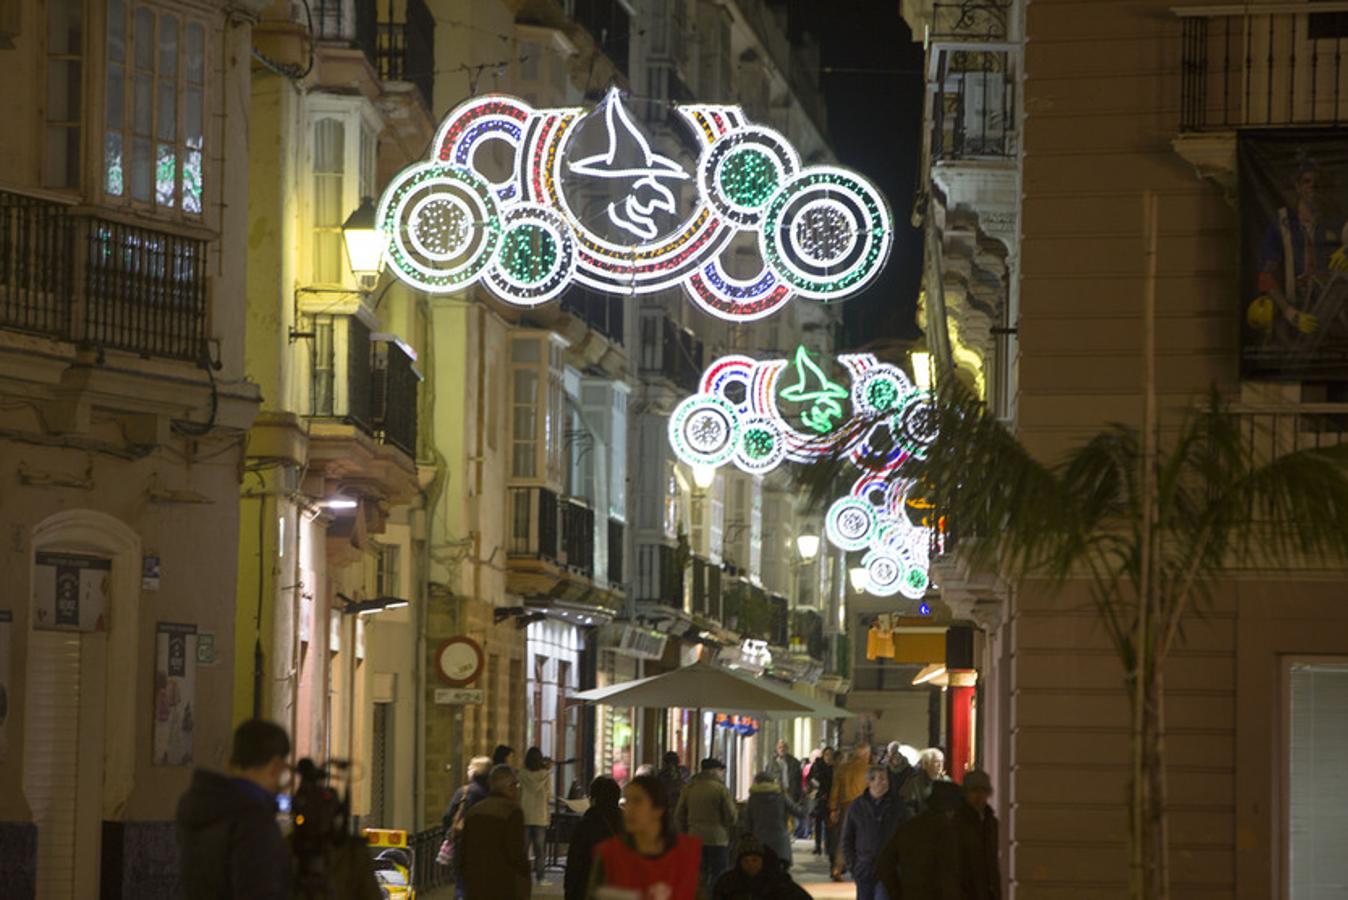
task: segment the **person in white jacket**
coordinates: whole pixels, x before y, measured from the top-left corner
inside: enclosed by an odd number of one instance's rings
[[[520,784],[520,802],[529,846],[533,849],[535,879],[540,884],[544,883],[546,831],[549,825],[553,794],[552,785],[552,766],[550,761],[545,759],[540,749],[535,746],[526,751],[524,768],[517,773]]]

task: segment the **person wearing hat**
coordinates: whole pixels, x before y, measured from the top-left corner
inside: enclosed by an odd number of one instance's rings
[[[958,816],[965,804],[960,787],[949,781],[938,781],[932,784],[926,807],[922,812],[899,827],[878,855],[875,866],[877,876],[889,900],[963,900],[961,877]]]
[[[700,838],[703,844],[701,861],[702,877],[708,891],[729,865],[729,850],[730,830],[736,819],[735,804],[724,782],[725,764],[717,758],[709,757],[702,761],[699,773],[691,779],[680,795],[675,812],[675,822],[680,830]]]
[[[972,770],[965,774],[962,785],[964,801],[955,818],[959,839],[961,895],[962,900],[1000,900],[1000,873],[998,853],[998,822],[988,802],[993,792],[991,780],[987,773],[980,770]]]
[[[791,879],[772,850],[752,835],[744,835],[736,846],[736,865],[720,877],[715,885],[711,900],[807,900],[811,896]]]

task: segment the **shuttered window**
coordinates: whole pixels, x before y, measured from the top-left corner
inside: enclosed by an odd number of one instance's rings
[[[1292,900],[1326,900],[1348,896],[1348,854],[1344,854],[1344,836],[1348,834],[1348,659],[1341,662],[1294,663],[1290,673],[1290,707],[1288,820],[1289,826],[1289,895]]]
[[[61,631],[35,630],[29,632],[24,760],[24,794],[32,811],[38,834],[37,878],[42,897],[57,900],[74,897],[79,734],[81,634]]]

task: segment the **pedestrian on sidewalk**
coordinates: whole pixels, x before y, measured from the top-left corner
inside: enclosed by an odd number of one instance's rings
[[[736,810],[734,802],[724,783],[725,763],[713,757],[702,760],[699,772],[684,789],[675,811],[675,822],[680,830],[698,837],[702,845],[701,862],[703,879],[708,891],[729,865],[729,853],[730,829],[736,821]]]
[[[783,869],[790,870],[792,858],[792,840],[789,821],[792,816],[803,817],[804,811],[786,795],[777,780],[776,774],[766,770],[755,777],[745,809],[744,831],[750,834],[774,853]]]
[[[950,781],[944,770],[944,754],[940,749],[932,747],[920,751],[917,769],[906,781],[901,792],[901,798],[908,808],[908,817],[913,817],[924,811],[934,784],[941,781]]]
[[[848,806],[867,789],[867,775],[871,762],[871,746],[865,742],[858,742],[834,770],[832,787],[830,792],[829,813],[830,828],[835,831],[831,875],[833,881],[841,881],[846,862],[840,851],[840,837]]]
[[[296,885],[292,857],[276,821],[276,797],[289,770],[290,740],[284,729],[273,722],[257,719],[243,722],[234,732],[228,774],[200,768],[194,771],[191,784],[178,803],[176,827],[184,900],[289,900]]]
[[[993,792],[991,780],[987,773],[980,770],[972,770],[965,774],[962,786],[964,802],[956,813],[955,822],[959,836],[961,900],[1001,900],[1001,886],[999,859],[998,821],[988,802]]]
[[[532,850],[535,879],[539,884],[543,884],[546,865],[546,835],[549,824],[553,797],[552,782],[552,766],[544,757],[540,749],[536,746],[526,749],[524,768],[518,773],[520,785],[520,799],[529,846]]]
[[[463,878],[465,900],[529,900],[531,893],[530,868],[525,846],[524,816],[518,801],[519,782],[515,772],[507,765],[496,765],[489,774],[490,795],[475,805],[464,815],[460,850],[457,854]]]
[[[688,769],[681,765],[677,751],[667,751],[663,757],[661,769],[657,775],[665,785],[668,799],[672,808],[676,809],[683,790],[689,779]]]
[[[955,819],[964,802],[959,787],[948,781],[933,782],[926,809],[900,826],[881,851],[876,861],[876,872],[890,900],[961,900],[961,863],[958,831]]]
[[[514,761],[515,751],[509,745],[499,744],[493,751],[491,758],[491,762],[493,766],[500,765],[506,765],[514,768]]]
[[[600,775],[591,782],[589,793],[590,805],[573,831],[568,846],[564,883],[564,900],[585,900],[589,887],[589,882],[596,846],[611,837],[624,834],[622,811],[620,805],[622,790],[612,777]]]
[[[442,824],[445,830],[445,846],[448,850],[449,865],[453,871],[455,882],[455,893],[457,898],[463,898],[464,890],[459,854],[464,817],[471,808],[490,794],[489,776],[492,766],[490,757],[480,756],[471,758],[467,768],[468,781],[458,788],[452,796],[450,803],[442,817]]]
[[[773,852],[751,835],[746,835],[737,843],[735,866],[718,878],[711,900],[809,900],[810,895],[800,886],[793,881]]]
[[[822,850],[832,860],[834,853],[834,836],[828,825],[829,804],[834,775],[834,748],[826,746],[811,767],[808,777],[813,789],[813,798],[811,810],[814,830],[814,855],[820,855]]]
[[[675,833],[663,783],[655,776],[637,776],[623,790],[624,805],[622,809],[625,834],[610,838],[596,846],[589,896],[596,899],[603,896],[600,889],[612,887],[614,896],[635,896],[665,900],[698,900],[702,843],[696,836]]]
[[[877,891],[880,883],[877,873],[877,858],[901,824],[902,809],[897,797],[890,790],[888,770],[885,766],[877,765],[870,768],[867,775],[867,790],[849,805],[843,828],[842,845],[843,856],[856,884],[856,900],[883,900],[883,894]]]
[[[887,747],[884,763],[889,770],[890,776],[890,789],[898,797],[902,797],[904,788],[909,778],[917,771],[914,764],[919,757],[916,750],[898,741],[891,741]]]

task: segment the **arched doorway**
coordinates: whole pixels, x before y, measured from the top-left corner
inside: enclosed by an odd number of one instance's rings
[[[120,817],[133,785],[137,685],[140,540],[133,530],[112,516],[90,510],[67,510],[48,517],[34,529],[29,577],[29,621],[24,713],[24,792],[38,831],[37,889],[40,898],[81,898],[98,896],[102,821]]]

